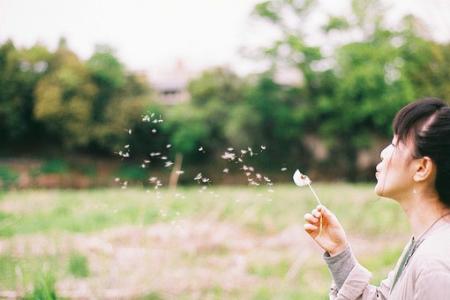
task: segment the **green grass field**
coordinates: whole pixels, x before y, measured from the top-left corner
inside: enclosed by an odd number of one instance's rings
[[[54,291],[61,298],[181,299],[326,299],[331,278],[321,258],[322,253],[303,231],[303,215],[315,207],[315,201],[309,190],[288,186],[277,186],[272,193],[263,188],[245,187],[220,187],[203,190],[193,187],[175,190],[147,191],[138,188],[77,191],[52,190],[28,191],[13,191],[0,194],[0,290],[3,296],[46,295],[41,297],[51,298]],[[323,184],[315,187],[324,204],[334,211],[346,229],[353,248],[361,262],[374,273],[373,283],[377,284],[394,265],[408,237],[408,226],[399,206],[390,200],[378,199],[371,185]],[[297,261],[289,279],[285,275]]]

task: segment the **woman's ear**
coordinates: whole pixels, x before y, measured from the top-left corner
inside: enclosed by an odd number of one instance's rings
[[[435,171],[435,167],[434,163],[429,156],[424,156],[424,157],[417,159],[415,163],[415,173],[413,177],[414,181],[419,182],[425,181],[429,179],[430,177],[434,175]]]

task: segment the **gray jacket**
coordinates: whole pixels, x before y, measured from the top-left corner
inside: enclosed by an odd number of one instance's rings
[[[331,257],[326,253],[324,257],[333,276],[333,283],[330,292],[330,300],[370,300],[374,299],[405,300],[450,300],[450,217],[448,216],[437,222],[423,237],[423,240],[409,260],[397,281],[393,289],[391,288],[396,274],[403,257],[409,248],[410,244],[407,245],[394,270],[389,273],[387,279],[383,280],[378,287],[369,284],[371,273],[357,262],[349,247],[337,256]]]

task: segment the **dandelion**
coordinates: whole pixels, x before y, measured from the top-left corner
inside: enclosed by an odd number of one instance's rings
[[[224,168],[226,169],[223,169],[223,173],[229,173],[229,169],[228,168]]]
[[[296,185],[300,187],[307,186],[308,186],[315,197],[316,200],[319,205],[323,205],[322,204],[320,200],[314,190],[311,185],[312,181],[310,179],[307,175],[303,174],[298,170],[296,170],[293,176],[293,179]],[[322,217],[321,215],[320,222],[320,226],[319,235],[321,234],[323,225]]]
[[[247,153],[247,150],[241,150],[241,152],[243,155]]]

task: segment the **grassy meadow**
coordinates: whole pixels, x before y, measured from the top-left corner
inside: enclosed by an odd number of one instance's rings
[[[326,299],[331,277],[321,257],[322,253],[303,231],[303,215],[315,207],[315,200],[309,190],[290,186],[274,186],[273,192],[257,187],[210,187],[203,190],[196,187],[180,188],[176,190],[147,191],[139,188],[86,190],[44,190],[4,192],[0,194],[0,297],[13,298],[17,297],[51,299],[56,297],[74,299],[315,299]],[[398,205],[390,200],[380,199],[373,194],[373,185],[317,184],[316,189],[323,203],[336,213],[344,227],[360,262],[374,273],[373,283],[377,285],[394,265],[408,237],[408,225]]]

